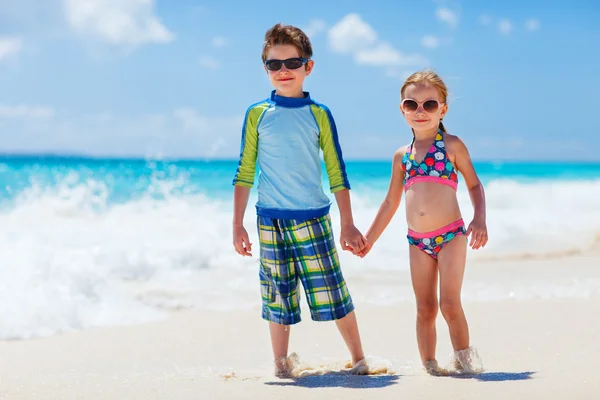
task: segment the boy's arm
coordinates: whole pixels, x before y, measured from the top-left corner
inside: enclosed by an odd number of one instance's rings
[[[246,230],[243,225],[243,220],[251,189],[254,183],[255,175],[258,144],[258,137],[257,122],[258,118],[251,108],[246,116],[242,130],[241,148],[239,165],[233,180],[234,190],[233,231],[233,244],[235,249],[240,255],[247,256],[251,256],[251,244]]]
[[[354,226],[354,224],[351,206],[350,191],[346,189],[342,189],[334,193],[340,214],[341,228],[343,230]]]
[[[331,191],[333,193],[346,189],[350,190],[350,185],[347,176],[340,144],[338,138],[337,129],[333,117],[328,109],[313,105],[313,110],[319,129],[319,140],[322,151]]]
[[[366,240],[354,224],[351,207],[350,192],[348,189],[343,189],[335,192],[335,196],[340,214],[341,224],[340,243],[343,250],[348,250],[356,253],[362,251],[367,244]]]
[[[340,214],[341,224],[340,243],[343,250],[349,250],[353,252],[361,251],[366,245],[366,240],[354,225],[351,205],[350,192],[350,185],[347,177],[340,144],[338,138],[337,129],[333,117],[328,109],[313,105],[313,112],[319,128],[319,140],[330,185],[330,191],[334,193]]]
[[[486,206],[484,189],[475,171],[470,155],[466,146],[460,138],[454,136],[451,141],[451,151],[454,155],[456,168],[460,172],[465,180],[474,209],[474,214],[473,221],[469,225],[467,231],[467,236],[471,234],[470,245],[473,249],[484,247],[488,240],[486,221]]]
[[[251,189],[254,183],[256,166],[258,143],[258,138],[257,121],[260,115],[256,115],[255,109],[250,109],[246,115],[242,130],[240,158],[237,170],[233,180],[233,185],[238,186],[243,186]]]
[[[388,190],[386,197],[382,203],[374,220],[366,235],[369,245],[369,249],[375,243],[391,221],[400,204],[404,185],[404,179],[403,158],[407,147],[403,147],[394,154],[392,165],[392,174]]]
[[[233,221],[233,227],[243,227],[243,223],[245,212],[249,198],[251,189],[244,186],[236,185],[234,188],[234,200]]]
[[[252,243],[250,242],[248,234],[243,225],[243,220],[251,189],[247,187],[236,185],[234,189],[234,206],[233,229],[233,244],[237,253],[243,256],[252,256]]]

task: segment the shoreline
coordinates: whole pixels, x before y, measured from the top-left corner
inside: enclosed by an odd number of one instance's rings
[[[297,352],[304,369],[320,369],[320,373],[292,380],[280,380],[273,377],[268,325],[260,317],[260,308],[226,311],[191,309],[178,311],[159,321],[136,325],[93,328],[36,339],[0,341],[0,399],[248,399],[305,398],[307,389],[320,388],[310,394],[317,399],[345,398],[350,399],[379,398],[465,399],[478,398],[592,399],[600,396],[599,359],[600,295],[593,294],[587,297],[557,297],[519,300],[515,298],[489,301],[463,301],[471,333],[471,342],[482,356],[485,372],[476,377],[431,377],[421,370],[414,331],[415,319],[414,300],[389,305],[373,304],[355,299],[357,316],[364,348],[372,367],[390,369],[387,374],[356,377],[343,372],[349,356],[333,323],[311,322],[307,312],[305,302],[301,302],[304,321],[291,327],[290,353]],[[495,268],[488,263],[478,263],[467,272],[466,287],[480,276],[486,276],[490,282],[501,278],[510,284],[529,279],[538,280],[542,270],[546,278],[561,280],[568,276],[598,276],[599,256],[590,255],[545,261],[523,261],[516,263],[498,263]],[[446,324],[440,314],[437,319],[438,335],[437,358],[442,366],[447,365],[451,348]],[[354,296],[364,296],[365,286],[355,277],[351,277]]]
[[[486,372],[475,377],[431,377],[420,369],[414,331],[414,308],[410,304],[388,307],[359,307],[357,311],[363,344],[371,366],[391,368],[387,374],[357,377],[341,372],[349,357],[334,324],[306,321],[292,327],[290,352],[296,352],[307,368],[321,368],[325,373],[291,380],[276,379],[272,374],[268,325],[260,319],[259,310],[219,312],[201,310],[181,311],[163,321],[137,326],[99,328],[40,339],[16,342],[0,342],[0,399],[64,399],[68,398],[105,399],[156,399],[160,398],[199,399],[303,398],[306,388],[327,388],[321,392],[310,392],[317,398],[392,398],[399,396],[430,398],[437,397],[503,399],[508,398],[591,399],[600,394],[600,380],[597,376],[600,342],[596,340],[600,327],[600,320],[592,316],[600,313],[600,300],[536,300],[465,304],[473,344],[482,356]],[[442,318],[438,317],[438,344],[437,357],[441,365],[446,365],[451,350],[446,326]]]

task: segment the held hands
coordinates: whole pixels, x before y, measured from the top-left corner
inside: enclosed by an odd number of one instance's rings
[[[475,250],[481,248],[485,246],[488,240],[487,226],[484,220],[478,218],[474,218],[472,222],[469,225],[466,233],[467,237],[471,235],[469,246]]]
[[[362,251],[353,252],[353,254],[361,258],[363,258],[369,253],[373,246],[373,243],[366,239],[366,244]]]
[[[233,244],[235,249],[237,253],[243,256],[252,256],[251,250],[252,244],[249,240],[248,234],[243,226],[234,226],[233,231]]]
[[[372,246],[364,236],[360,232],[353,224],[347,227],[342,227],[340,238],[341,249],[349,251],[358,256],[362,258],[367,254]]]

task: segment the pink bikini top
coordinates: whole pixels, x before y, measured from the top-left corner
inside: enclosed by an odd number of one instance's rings
[[[414,139],[408,148],[402,160],[402,166],[404,173],[404,188],[405,192],[412,184],[420,182],[433,182],[443,184],[451,187],[457,191],[458,180],[458,176],[452,164],[449,160],[445,147],[443,136],[443,131],[439,130],[431,147],[420,163],[415,160],[412,150],[414,143]]]

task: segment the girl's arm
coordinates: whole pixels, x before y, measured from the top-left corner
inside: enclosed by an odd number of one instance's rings
[[[406,146],[396,152],[393,158],[392,169],[392,175],[390,181],[389,188],[386,197],[382,203],[374,220],[366,235],[368,243],[366,248],[362,252],[361,256],[366,255],[388,225],[395,214],[400,204],[404,185],[404,172],[402,160],[406,151]]]
[[[467,231],[467,236],[471,235],[470,245],[474,250],[485,246],[488,240],[488,236],[486,224],[486,206],[484,189],[475,171],[470,155],[466,146],[459,137],[453,136],[451,143],[451,151],[454,155],[455,163],[457,169],[462,175],[465,181],[474,209],[474,215],[473,220],[469,225]]]

